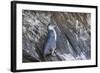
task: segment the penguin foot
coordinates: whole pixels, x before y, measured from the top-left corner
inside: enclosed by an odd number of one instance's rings
[[[52,51],[51,55],[54,56],[56,56],[56,50]]]

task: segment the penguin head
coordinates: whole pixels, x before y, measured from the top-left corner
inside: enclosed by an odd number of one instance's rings
[[[52,30],[55,29],[56,26],[52,24],[49,24],[48,26],[48,30]]]

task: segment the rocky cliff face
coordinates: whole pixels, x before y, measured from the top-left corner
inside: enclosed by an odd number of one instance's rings
[[[23,10],[22,13],[22,42],[23,58],[23,62],[35,62],[52,61],[56,61],[73,60],[86,60],[91,59],[91,44],[90,46],[91,38],[91,26],[90,28],[91,14],[89,13],[83,13],[59,12],[53,12],[41,11]],[[44,48],[47,42],[48,36],[48,28],[47,28],[49,24],[53,24],[57,26],[56,27],[55,29],[57,34],[56,49],[56,55],[54,56],[50,55],[46,56],[43,55]]]

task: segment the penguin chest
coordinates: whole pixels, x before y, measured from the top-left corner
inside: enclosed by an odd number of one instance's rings
[[[56,43],[55,36],[54,32],[50,32],[48,41],[49,43],[49,47],[52,48],[56,48]]]

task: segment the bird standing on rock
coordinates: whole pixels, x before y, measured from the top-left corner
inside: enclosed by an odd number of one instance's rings
[[[47,39],[46,43],[44,47],[44,56],[50,55],[55,56],[56,48],[57,34],[55,28],[56,26],[53,24],[49,24],[48,26],[48,30]]]

